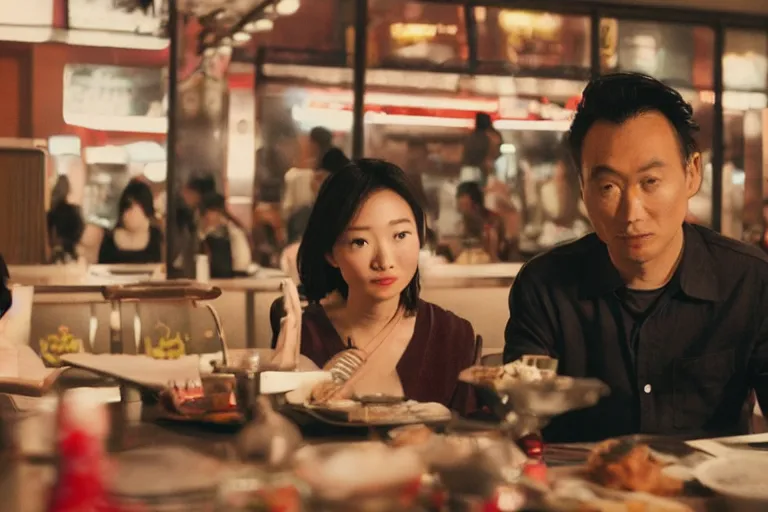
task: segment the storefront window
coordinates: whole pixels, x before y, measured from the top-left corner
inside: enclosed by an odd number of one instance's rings
[[[463,6],[398,0],[369,0],[369,16],[370,22],[368,32],[369,67],[422,68],[461,68],[466,66],[468,57],[468,46]]]
[[[727,30],[725,40],[725,51],[723,57],[723,68],[724,94],[723,98],[724,118],[723,214],[722,225],[723,233],[734,238],[756,243],[764,238],[763,200],[766,196],[765,186],[766,182],[763,170],[763,113],[768,103],[765,91],[768,84],[768,37],[765,33],[735,30]]]
[[[713,77],[714,47],[714,31],[707,27],[629,20],[601,19],[600,24],[600,41],[601,71],[605,73],[619,71],[633,71],[647,74],[677,87],[711,90]]]
[[[474,11],[478,35],[478,59],[480,63],[480,71],[494,72],[515,71],[548,72],[555,75],[586,78],[589,74],[590,60],[590,22],[587,16],[567,16],[542,12],[482,7],[475,7]]]
[[[256,89],[256,143],[253,209],[253,236],[256,247],[256,262],[262,265],[276,267],[281,265],[281,255],[285,247],[299,243],[323,175],[319,170],[321,154],[326,148],[320,148],[310,135],[315,132],[314,140],[329,142],[349,156],[351,148],[352,108],[353,99],[351,87],[338,87],[349,70],[316,67],[313,71],[325,77],[336,76],[340,79],[333,85],[301,83],[297,81],[294,85],[270,83],[268,78]],[[286,72],[293,66],[285,66]],[[306,79],[306,69],[303,74]]]
[[[467,262],[518,261],[560,242],[581,236],[590,230],[579,196],[577,175],[567,167],[567,156],[562,148],[562,138],[585,83],[573,81],[485,76],[451,76],[454,80],[452,94],[446,77],[432,82],[432,89],[404,94],[372,90],[366,94],[366,154],[398,163],[409,175],[426,207],[428,223],[433,235],[432,248],[451,261]],[[462,191],[475,185],[483,196],[483,209],[499,230],[499,245],[486,247],[474,238],[470,226],[475,214],[462,197]],[[491,120],[496,133],[488,134],[492,143],[477,150],[475,130],[478,116]],[[475,253],[471,261],[461,255]],[[477,232],[480,239],[487,234]]]

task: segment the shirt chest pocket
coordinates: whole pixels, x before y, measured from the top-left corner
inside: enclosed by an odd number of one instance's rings
[[[727,387],[735,372],[735,349],[716,352],[693,358],[681,358],[673,361],[673,387],[674,427],[679,428],[694,429],[704,427],[712,420],[727,393]]]

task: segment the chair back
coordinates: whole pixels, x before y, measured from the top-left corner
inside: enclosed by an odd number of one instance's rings
[[[481,335],[476,335],[473,364],[478,365],[482,363],[483,343],[483,339]]]

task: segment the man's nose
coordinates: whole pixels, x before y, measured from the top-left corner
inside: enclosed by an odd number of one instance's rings
[[[628,187],[623,195],[622,208],[625,219],[629,224],[643,219],[645,214],[644,197],[641,191],[636,187]]]

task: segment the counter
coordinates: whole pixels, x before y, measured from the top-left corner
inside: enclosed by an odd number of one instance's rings
[[[503,332],[508,316],[508,297],[509,289],[521,265],[512,263],[469,266],[438,264],[422,267],[422,298],[464,317],[472,323],[477,333],[484,338],[484,353],[498,353],[503,346]],[[121,266],[64,267],[60,266],[13,266],[9,269],[13,283],[36,286],[35,305],[41,305],[97,303],[101,301],[100,286],[111,284],[163,279],[162,268],[158,265],[133,267]],[[225,280],[211,280],[212,284],[222,289],[223,294],[213,303],[221,317],[229,346],[236,348],[269,346],[272,335],[269,319],[269,307],[280,295],[280,284],[286,277],[281,271],[273,269],[260,269],[253,277]]]

